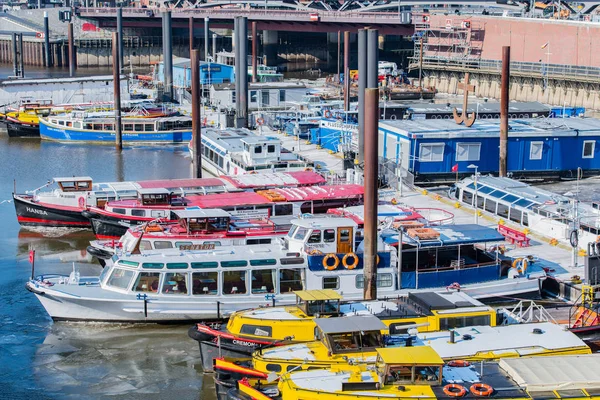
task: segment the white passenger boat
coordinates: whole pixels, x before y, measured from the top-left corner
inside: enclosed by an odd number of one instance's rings
[[[262,306],[266,303],[292,304],[296,300],[293,291],[308,289],[337,289],[349,300],[363,298],[363,244],[356,235],[357,224],[349,218],[312,218],[294,219],[289,234],[278,244],[255,246],[235,246],[193,251],[172,250],[159,253],[125,255],[116,260],[113,266],[105,268],[100,276],[82,277],[75,271],[69,276],[41,275],[29,281],[25,286],[36,296],[53,319],[62,320],[126,321],[140,322],[218,319],[245,308]],[[426,259],[421,262],[418,271],[398,274],[398,260],[395,248],[378,240],[377,284],[379,296],[396,296],[406,287],[414,287],[414,281],[404,284],[399,277],[417,281],[417,289],[445,289],[453,286],[457,278],[461,279],[460,289],[472,296],[481,299],[538,293],[540,282],[546,275],[529,268],[526,274],[501,274],[501,263],[496,256],[483,250],[470,251],[469,258],[475,263],[465,267],[458,263],[451,268],[425,267]],[[477,234],[490,243],[500,240],[493,229],[481,227]],[[440,260],[446,260],[452,249],[440,256]]]
[[[576,247],[581,243],[583,248],[590,242],[596,242],[600,234],[600,203],[585,204],[569,197],[561,195],[508,178],[503,178],[488,176],[479,176],[475,182],[475,177],[468,177],[455,184],[449,191],[449,195],[464,204],[481,209],[528,228],[532,231],[545,236],[553,238]],[[478,201],[473,201],[476,195]]]

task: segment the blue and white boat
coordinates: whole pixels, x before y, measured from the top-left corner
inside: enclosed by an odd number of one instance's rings
[[[362,238],[354,221],[348,218],[310,217],[294,220],[287,236],[270,245],[254,246],[218,246],[205,250],[176,250],[148,251],[142,254],[124,254],[98,276],[80,277],[76,270],[69,276],[43,275],[30,280],[25,287],[34,293],[52,318],[58,320],[79,320],[148,322],[215,319],[229,316],[234,311],[262,306],[272,301],[282,305],[295,303],[295,290],[337,289],[348,300],[362,299],[364,282]],[[521,296],[538,292],[545,275],[544,271],[502,271],[498,253],[489,253],[483,245],[476,249],[472,243],[482,241],[473,236],[471,243],[464,243],[455,250],[448,248],[443,251],[417,246],[417,253],[404,254],[400,263],[394,246],[378,240],[377,289],[379,297],[394,297],[407,291],[457,288],[478,299]],[[489,244],[504,239],[491,228],[480,227],[478,232]],[[452,246],[457,246],[457,238],[442,233],[437,239],[440,244],[447,239]],[[417,272],[409,271],[412,257]]]
[[[42,139],[63,142],[80,142],[106,144],[113,144],[115,140],[115,117],[107,113],[72,112],[74,113],[40,118],[40,135]],[[122,119],[122,140],[124,144],[150,144],[187,143],[192,139],[192,123],[190,117],[174,116],[151,118],[129,117],[125,115]]]

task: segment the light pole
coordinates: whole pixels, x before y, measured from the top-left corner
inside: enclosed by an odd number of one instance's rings
[[[478,224],[478,206],[477,202],[478,194],[478,166],[473,164],[470,164],[467,168],[471,169],[475,169],[475,180],[474,178],[475,192],[474,202],[475,210],[475,224]]]

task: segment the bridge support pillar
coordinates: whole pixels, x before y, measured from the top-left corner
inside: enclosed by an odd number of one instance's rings
[[[278,61],[278,31],[263,31],[263,53],[265,60],[265,64],[269,66],[276,66]]]

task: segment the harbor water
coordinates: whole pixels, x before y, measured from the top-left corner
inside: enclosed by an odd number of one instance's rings
[[[93,236],[89,231],[75,232],[58,228],[47,228],[43,231],[20,228],[10,198],[15,184],[18,191],[37,188],[56,176],[89,175],[98,181],[131,180],[190,177],[191,169],[187,147],[126,147],[120,155],[112,146],[70,145],[45,142],[35,139],[15,140],[0,132],[0,240],[0,381],[3,390],[0,398],[15,399],[99,399],[108,396],[112,399],[186,399],[211,398],[213,390],[206,388],[204,395],[197,343],[187,337],[189,325],[130,325],[71,323],[53,323],[35,297],[25,289],[24,284],[31,275],[31,266],[28,259],[29,249],[36,249],[35,273],[70,273],[74,261],[79,267],[82,275],[100,273],[101,267],[86,258],[85,248]]]

